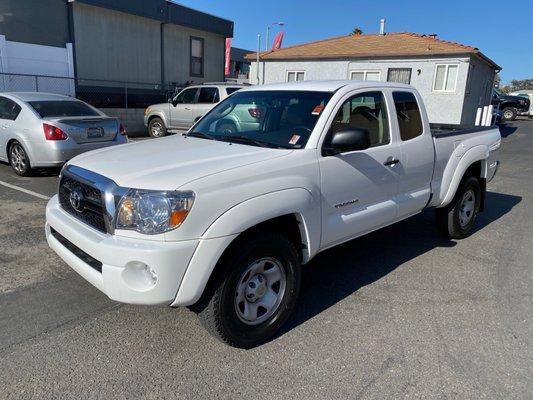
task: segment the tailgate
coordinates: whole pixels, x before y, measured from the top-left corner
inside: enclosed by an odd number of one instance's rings
[[[119,130],[119,123],[118,119],[110,117],[67,117],[69,118],[51,119],[46,120],[66,132],[68,136],[78,143],[87,143],[111,141],[114,140]]]

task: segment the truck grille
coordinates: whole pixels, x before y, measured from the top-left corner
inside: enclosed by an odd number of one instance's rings
[[[87,184],[81,182],[68,176],[62,176],[59,187],[59,201],[62,208],[70,214],[96,229],[102,232],[106,233],[106,229],[104,217],[105,211],[102,196],[102,192],[98,189]]]

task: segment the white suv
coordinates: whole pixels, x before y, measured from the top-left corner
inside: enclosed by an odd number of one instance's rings
[[[157,104],[149,106],[145,111],[144,123],[148,128],[150,136],[155,138],[165,136],[169,130],[177,130],[186,131],[197,121],[218,103],[227,97],[232,93],[244,87],[244,85],[234,84],[229,85],[224,83],[213,83],[187,87],[180,92],[172,99],[167,103]]]

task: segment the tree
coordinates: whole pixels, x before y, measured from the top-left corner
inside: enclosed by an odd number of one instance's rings
[[[511,83],[508,85],[502,85],[500,80],[498,80],[499,76],[495,77],[495,85],[502,93],[507,93],[514,92],[522,90],[533,90],[533,79],[515,80],[511,80]],[[498,86],[496,86],[497,82]]]
[[[360,28],[356,27],[351,31],[350,35],[352,36],[355,35],[361,35],[363,32]]]

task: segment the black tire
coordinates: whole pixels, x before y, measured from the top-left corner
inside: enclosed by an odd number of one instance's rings
[[[299,292],[301,278],[299,257],[293,244],[286,238],[280,234],[264,232],[260,235],[255,235],[241,241],[221,259],[222,265],[217,266],[217,271],[223,271],[210,288],[206,288],[206,292],[202,300],[191,309],[197,313],[203,326],[217,339],[231,346],[242,348],[251,348],[265,342],[274,336],[293,312]],[[285,283],[283,292],[278,288],[280,294],[277,307],[272,307],[273,313],[264,321],[255,325],[243,322],[238,310],[240,304],[238,298],[238,287],[247,287],[248,283],[246,276],[251,278],[251,274],[246,275],[246,271],[259,260],[266,258],[278,261],[284,270]]]
[[[30,176],[32,173],[32,171],[30,159],[22,145],[17,141],[13,141],[10,145],[8,150],[9,162],[11,166],[15,173],[21,176]]]
[[[477,216],[480,210],[481,198],[481,186],[479,180],[473,176],[468,176],[462,181],[452,202],[446,207],[436,209],[436,223],[438,231],[446,238],[461,239],[467,237],[472,231],[475,225]],[[466,202],[465,198],[469,197],[473,193],[473,208],[469,214],[464,207]]]
[[[507,121],[514,121],[516,118],[518,113],[516,108],[512,107],[507,107],[502,110],[502,120]]]
[[[158,117],[154,117],[156,118],[151,119],[149,123],[148,128],[149,135],[153,138],[158,138],[163,137],[167,135],[167,129],[162,119]]]

